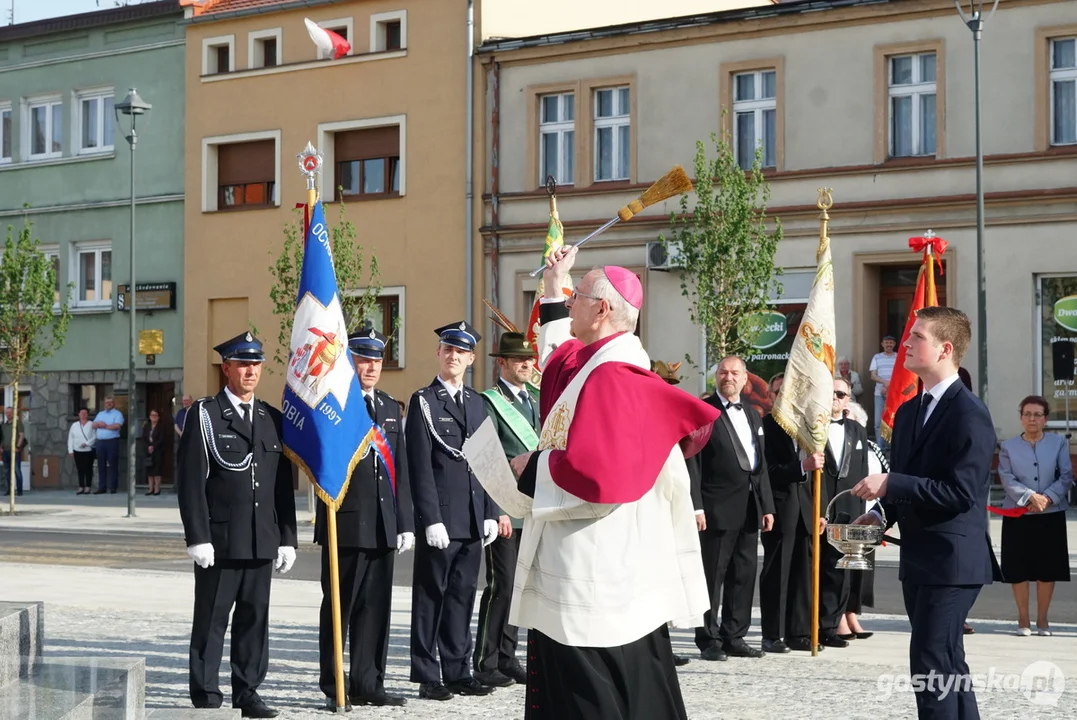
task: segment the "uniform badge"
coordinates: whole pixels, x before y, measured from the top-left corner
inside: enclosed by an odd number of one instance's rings
[[[245,337],[246,342],[253,342],[253,338],[250,332],[248,332]]]

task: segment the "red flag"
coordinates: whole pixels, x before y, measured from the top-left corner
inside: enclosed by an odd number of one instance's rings
[[[320,50],[335,60],[345,56],[351,49],[350,43],[343,37],[334,31],[325,29],[305,17],[304,23],[312,40]]]
[[[907,321],[897,349],[897,356],[890,382],[881,421],[881,434],[889,442],[891,438],[894,417],[899,407],[918,393],[919,381],[914,373],[905,368],[905,345],[916,318],[916,312],[926,306],[934,306],[938,304],[934,280],[934,260],[941,257],[948,245],[946,241],[935,236],[929,231],[928,236],[909,238],[909,247],[915,251],[924,253],[923,262],[919,272],[917,284]]]

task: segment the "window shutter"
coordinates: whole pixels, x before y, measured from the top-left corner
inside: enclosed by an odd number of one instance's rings
[[[335,155],[336,162],[379,158],[398,157],[400,153],[399,148],[399,126],[394,125],[383,127],[355,130],[335,133],[334,137]]]
[[[218,186],[274,182],[276,173],[275,162],[275,141],[271,139],[222,145],[218,146]]]

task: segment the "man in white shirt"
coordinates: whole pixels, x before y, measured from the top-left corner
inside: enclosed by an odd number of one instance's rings
[[[881,434],[881,421],[886,401],[889,385],[897,358],[895,337],[887,335],[882,338],[881,344],[883,351],[874,355],[869,366],[870,377],[875,382],[874,397],[874,426],[876,440],[884,451],[888,450],[889,445]]]

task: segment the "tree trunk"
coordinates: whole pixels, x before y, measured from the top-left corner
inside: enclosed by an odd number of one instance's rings
[[[18,378],[15,377],[12,384],[14,397],[14,405],[12,417],[10,444],[10,459],[8,471],[9,475],[9,487],[10,495],[9,510],[12,517],[15,513],[16,495],[16,458],[18,415],[18,409],[19,387]]]

